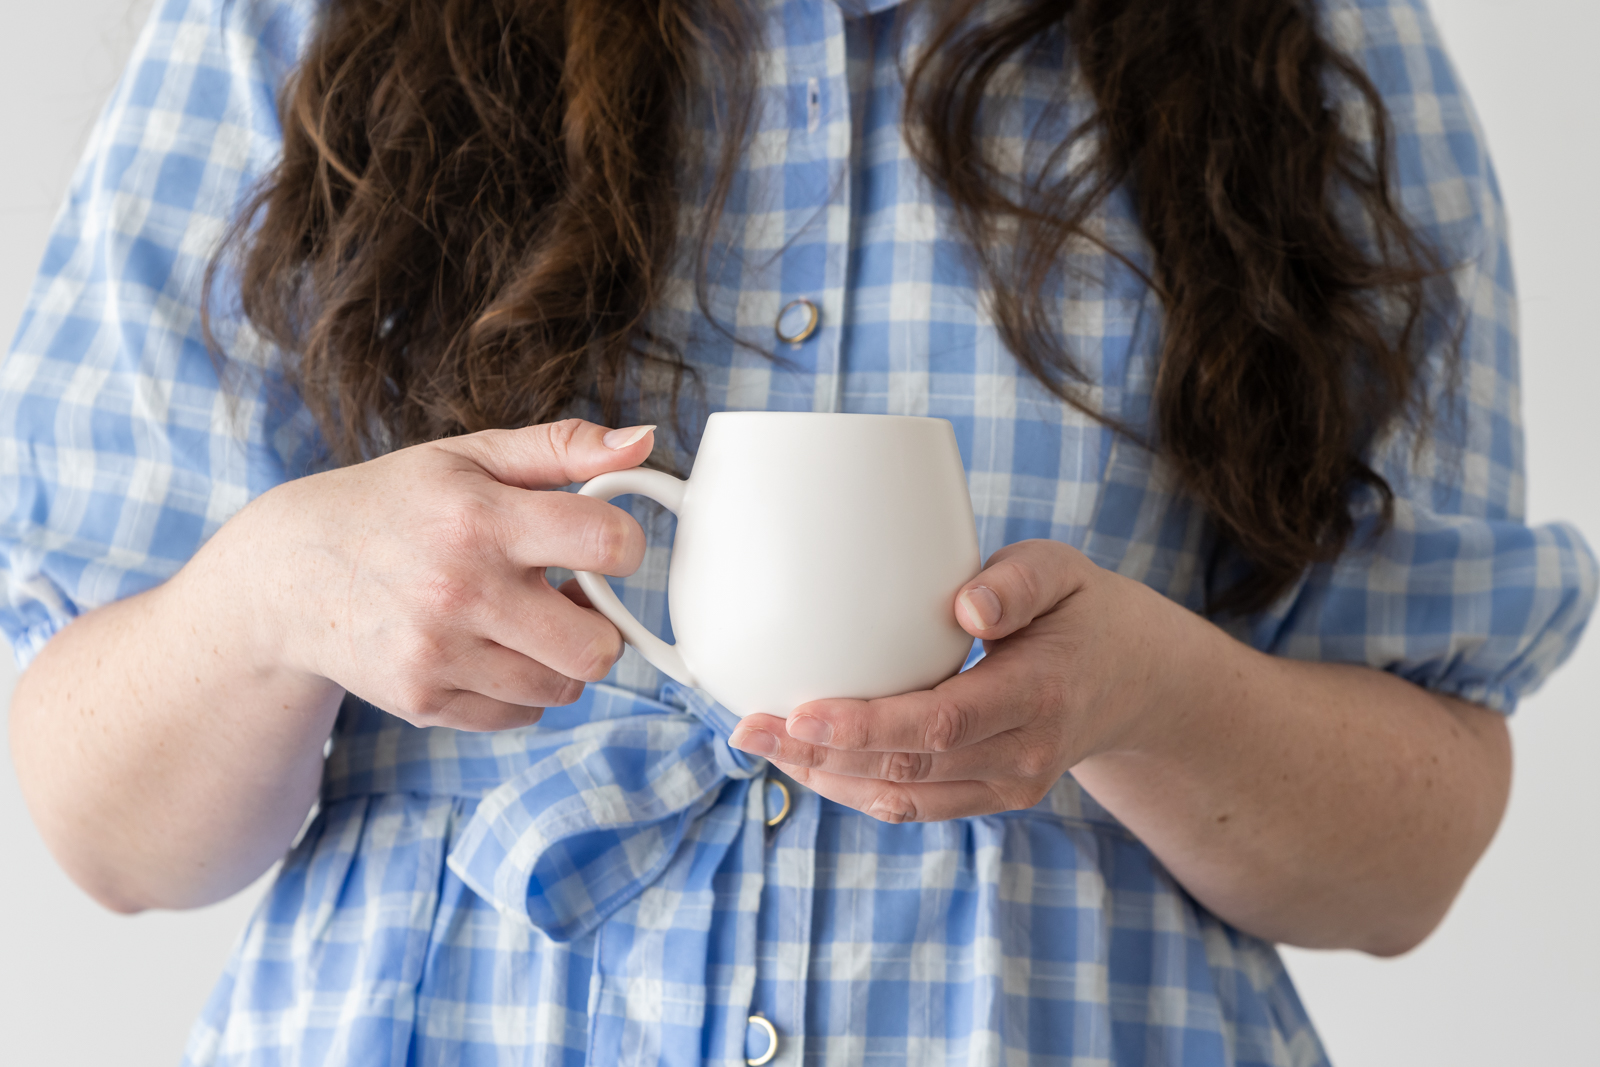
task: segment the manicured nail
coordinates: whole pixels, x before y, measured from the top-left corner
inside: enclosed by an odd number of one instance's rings
[[[829,743],[833,734],[833,727],[824,720],[809,715],[787,719],[786,725],[787,732],[792,738],[809,744],[824,745]]]
[[[613,450],[622,450],[636,443],[657,427],[653,424],[611,430],[604,435],[602,440],[605,446]]]
[[[972,628],[982,630],[990,629],[999,622],[1002,614],[1001,604],[996,594],[988,588],[980,586],[964,591],[958,598],[964,609]]]
[[[773,735],[765,731],[740,726],[736,728],[729,740],[729,744],[733,747],[757,756],[768,757],[775,755],[779,749],[779,740]]]

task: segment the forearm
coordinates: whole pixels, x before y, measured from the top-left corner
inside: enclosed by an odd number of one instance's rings
[[[569,703],[610,670],[622,648],[616,628],[547,585],[545,567],[629,575],[645,555],[644,532],[630,516],[606,503],[558,490],[567,484],[639,465],[652,451],[651,427],[608,428],[569,420],[511,431],[490,431],[399,450],[374,460],[285,483],[264,494],[226,524],[171,581],[149,592],[86,614],[51,640],[21,681],[12,706],[12,743],[22,787],[46,841],[71,875],[102,902],[118,910],[199,905],[241,889],[283,854],[318,794],[323,750],[344,692],[352,692],[416,725],[492,731],[532,725],[547,706]]]
[[[1153,728],[1075,766],[1076,779],[1145,842],[1189,892],[1219,916],[1263,938],[1311,947],[1350,947],[1386,955],[1410,949],[1434,928],[1495,831],[1507,800],[1511,764],[1508,734],[1502,716],[1459,700],[1435,695],[1389,674],[1369,668],[1289,661],[1256,652],[1185,612],[1174,629],[1156,628],[1172,638],[1164,690],[1172,711],[1148,718]]]
[[[1509,741],[1503,717],[1465,702],[1438,697],[1383,672],[1360,667],[1297,662],[1262,655],[1136,581],[1097,567],[1075,550],[1052,540],[1007,545],[956,595],[955,616],[988,649],[985,659],[927,691],[871,700],[830,699],[802,705],[787,718],[749,715],[729,739],[731,745],[768,758],[825,796],[891,822],[946,819],[1034,806],[1069,772],[1144,842],[1188,891],[1215,914],[1254,935],[1300,945],[1353,947],[1384,955],[1406,950],[1434,928],[1493,834],[1506,802],[1510,772]]]
[[[280,668],[260,646],[260,606],[251,595],[251,563],[243,547],[213,542],[167,584],[82,616],[50,641],[18,683],[10,719],[12,751],[25,797],[48,846],[75,881],[103,904],[117,910],[195,906],[221,899],[248,884],[284,853],[317,797],[323,750],[342,691],[325,680]]]

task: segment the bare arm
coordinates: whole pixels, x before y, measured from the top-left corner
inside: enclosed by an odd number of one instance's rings
[[[622,648],[614,627],[548,587],[542,569],[556,565],[629,574],[643,554],[643,533],[623,511],[573,494],[541,491],[640,463],[650,453],[650,434],[620,432],[607,447],[602,426],[571,422],[426,444],[365,464],[279,486],[236,515],[172,580],[147,592],[90,612],[53,637],[19,682],[11,714],[12,749],[24,794],[47,844],[69,874],[101,903],[118,911],[203,905],[246,886],[283,853],[315,800],[322,770],[322,748],[346,689],[420,724],[492,730],[535,722],[544,706],[576,700],[584,681],[602,678]]]
[[[752,715],[732,737],[738,747],[769,756],[824,795],[890,821],[948,818],[1031,806],[1067,771],[1143,841],[1187,890],[1218,916],[1262,938],[1315,947],[1351,947],[1388,955],[1413,947],[1435,927],[1492,836],[1504,809],[1511,775],[1508,733],[1501,716],[1368,668],[1287,661],[1256,652],[1140,584],[1102,570],[1065,545],[1035,540],[1004,548],[967,588],[989,591],[958,602],[958,619],[990,648],[985,661],[931,691],[875,701],[822,701],[806,705],[788,720]]]
[[[1178,690],[1140,734],[1072,769],[1081,784],[1143,840],[1192,894],[1227,921],[1267,939],[1311,947],[1351,947],[1383,956],[1415,947],[1435,928],[1496,831],[1508,798],[1512,760],[1504,716],[1369,668],[1292,661],[1257,653],[1198,617],[1173,607],[1172,676]]]
[[[343,691],[331,683],[276,666],[251,644],[252,627],[216,564],[231,553],[213,551],[158,588],[87,614],[53,637],[19,681],[11,709],[11,744],[22,789],[45,841],[69,875],[104,906],[127,913],[151,906],[180,907],[210,903],[244,887],[283,853],[313,803],[321,777],[322,749]]]

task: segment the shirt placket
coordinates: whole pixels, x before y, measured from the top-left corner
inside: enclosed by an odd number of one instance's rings
[[[763,786],[767,799],[766,852],[758,928],[756,980],[750,1012],[769,1021],[778,1042],[769,1067],[797,1067],[805,1061],[806,1046],[805,1029],[816,872],[815,860],[820,804],[817,796],[771,769]],[[769,1045],[753,1032],[748,1051],[752,1060],[761,1060]]]
[[[782,181],[785,240],[778,271],[779,307],[815,308],[815,328],[806,331],[783,319],[775,324],[777,357],[811,369],[809,409],[831,413],[843,410],[843,344],[851,250],[853,113],[847,67],[846,21],[835,3],[795,0],[776,9],[777,21],[769,26],[769,45],[786,48],[787,122]],[[764,786],[771,823],[766,829],[765,875],[760,907],[755,987],[750,1012],[765,1021],[750,1025],[749,1059],[774,1067],[804,1063],[819,799],[771,770]],[[805,331],[804,339],[785,343],[784,338]],[[766,1023],[776,1037],[775,1049],[769,1042]]]
[[[781,60],[767,65],[770,72],[782,71],[784,102],[768,112],[772,119],[782,116],[786,129],[761,131],[765,140],[781,137],[783,157],[772,193],[781,198],[782,240],[774,270],[776,318],[765,337],[779,360],[801,373],[776,372],[768,407],[832,412],[842,410],[843,329],[848,311],[848,283],[853,204],[851,184],[852,116],[846,65],[845,21],[836,4],[792,0],[777,7],[768,26],[768,45]]]

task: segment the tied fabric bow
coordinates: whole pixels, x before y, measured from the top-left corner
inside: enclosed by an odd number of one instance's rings
[[[701,846],[716,844],[694,830],[715,807],[740,816],[729,829],[738,830],[749,780],[763,773],[767,764],[730,748],[726,742],[738,718],[693,689],[669,681],[656,701],[605,685],[590,686],[597,701],[625,699],[633,714],[595,719],[571,730],[572,740],[554,754],[526,768],[486,795],[450,852],[447,863],[466,884],[508,918],[537,928],[556,941],[569,941],[589,933],[660,878],[688,837]],[[730,780],[745,783],[746,789],[724,790]]]
[[[599,714],[573,728],[561,749],[515,775],[485,796],[447,856],[449,868],[511,921],[533,926],[557,942],[593,936],[586,1062],[661,1067],[731,1066],[745,1063],[746,1018],[754,991],[756,922],[764,877],[764,791],[750,787],[767,765],[727,747],[736,717],[694,690],[669,682],[655,701],[609,686],[589,686]]]

